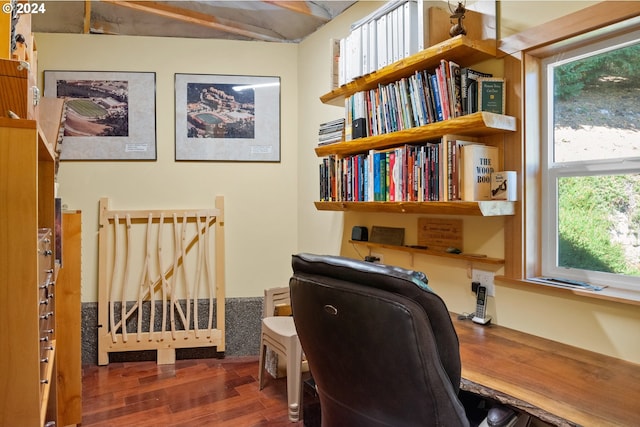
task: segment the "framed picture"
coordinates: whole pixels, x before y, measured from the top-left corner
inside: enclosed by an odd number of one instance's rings
[[[177,161],[231,161],[280,162],[280,78],[248,76],[175,74],[176,140],[175,157]]]
[[[60,160],[156,160],[155,84],[155,72],[104,72],[82,71],[52,71],[44,70],[44,96],[65,98],[66,114],[60,156]]]
[[[506,98],[505,87],[505,78],[481,77],[478,80],[478,110],[500,114],[505,114],[505,102]]]

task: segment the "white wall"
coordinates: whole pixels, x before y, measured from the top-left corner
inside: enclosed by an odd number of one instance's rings
[[[300,43],[298,70],[299,74],[299,106],[300,110],[298,135],[299,143],[298,160],[299,164],[298,189],[299,200],[298,213],[298,252],[310,252],[324,254],[340,254],[343,225],[343,215],[337,212],[317,211],[313,202],[319,199],[319,162],[314,150],[317,145],[319,124],[344,116],[344,107],[321,104],[319,97],[331,90],[331,69],[332,63],[331,40],[347,37],[351,23],[379,8],[385,2],[367,1],[357,3]]]
[[[70,209],[81,209],[83,214],[83,275],[82,302],[97,302],[97,258],[98,202],[101,197],[110,197],[112,209],[144,209],[213,208],[215,195],[225,196],[226,277],[228,297],[260,296],[264,288],[287,283],[290,273],[289,260],[297,245],[298,197],[296,182],[298,177],[298,103],[297,45],[255,42],[240,42],[213,40],[85,35],[36,34],[40,70],[147,71],[156,74],[157,162],[62,162],[59,171],[59,195]],[[281,163],[174,162],[174,73],[281,76]]]
[[[525,29],[539,25],[559,17],[561,17],[599,2],[600,1],[567,0],[565,1],[547,0],[503,0],[499,2],[498,11],[500,21],[499,30],[499,37],[503,38],[514,34]]]

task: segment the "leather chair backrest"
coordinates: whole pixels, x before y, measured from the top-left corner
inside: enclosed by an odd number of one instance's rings
[[[460,362],[457,336],[443,300],[429,289],[425,274],[414,271],[340,257],[300,254],[292,258],[293,275],[290,281],[292,308],[298,334],[318,388],[321,404],[323,426],[344,425],[354,426],[417,425],[468,426],[464,409],[457,397],[460,380]]]

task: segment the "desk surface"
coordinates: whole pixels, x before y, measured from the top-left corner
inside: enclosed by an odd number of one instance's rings
[[[462,365],[462,388],[478,394],[491,397],[529,413],[553,425],[572,426],[632,426],[640,424],[640,365],[574,347],[495,325],[480,326],[468,320],[460,320],[453,316],[453,322],[460,341],[460,353]]]

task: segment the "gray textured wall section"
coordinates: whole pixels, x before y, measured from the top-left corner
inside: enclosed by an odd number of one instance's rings
[[[262,296],[253,298],[227,298],[225,304],[226,349],[223,354],[217,353],[216,348],[177,349],[176,354],[176,359],[220,357],[225,356],[257,356],[259,352],[259,345],[263,300]],[[98,308],[98,303],[82,303],[82,364],[97,364],[98,356],[97,340]],[[141,352],[110,353],[110,362],[145,360],[156,360],[156,351],[139,351]],[[208,315],[207,309],[199,309],[200,317]],[[120,312],[118,307],[115,312]],[[156,319],[160,318],[156,313]]]

